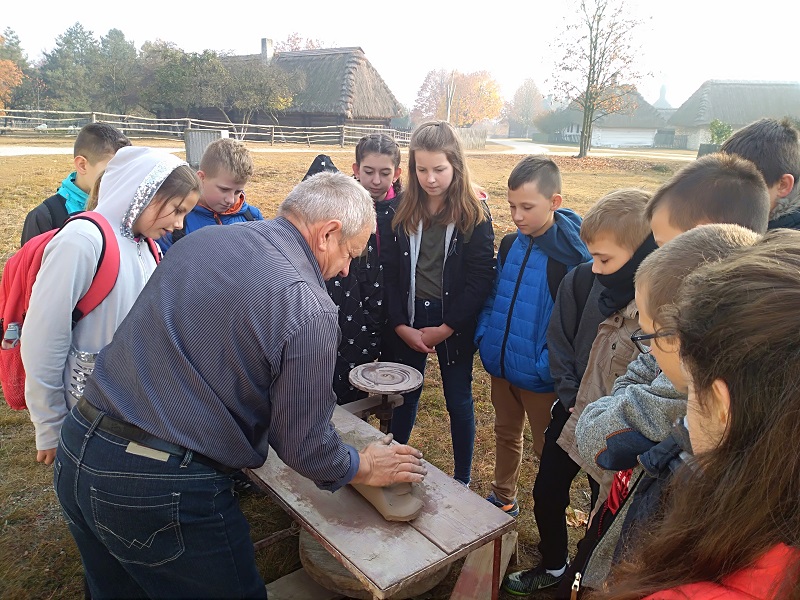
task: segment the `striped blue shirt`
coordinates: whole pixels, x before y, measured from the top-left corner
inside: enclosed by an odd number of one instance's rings
[[[266,460],[269,444],[286,464],[321,487],[333,491],[351,481],[359,466],[358,452],[341,441],[330,422],[336,403],[332,382],[340,334],[336,307],[327,294],[318,264],[303,236],[287,219],[278,219],[204,228],[175,244],[151,278],[109,345],[101,351],[84,395],[92,405],[155,436],[200,453],[232,468],[258,467]]]

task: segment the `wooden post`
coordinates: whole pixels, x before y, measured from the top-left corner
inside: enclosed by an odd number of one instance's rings
[[[341,126],[340,141],[340,147],[344,148],[345,144],[345,126],[343,125]]]
[[[97,122],[96,113],[94,112],[91,113],[91,119],[90,117],[91,123],[95,123]]]
[[[275,136],[275,126],[272,126],[271,128],[270,141],[270,145],[273,146],[274,146]]]

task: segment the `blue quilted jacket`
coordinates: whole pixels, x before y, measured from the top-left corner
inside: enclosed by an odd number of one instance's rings
[[[484,367],[491,375],[505,379],[519,388],[539,393],[552,392],[554,388],[550,371],[546,334],[554,303],[547,281],[547,262],[549,257],[571,268],[592,258],[579,236],[581,217],[569,209],[557,209],[555,224],[541,236],[532,238],[519,232],[502,265],[498,262],[494,288],[479,318],[475,339]]]
[[[184,233],[187,235],[192,232],[209,225],[230,224],[244,222],[251,220],[263,220],[263,216],[259,209],[244,202],[237,212],[228,214],[221,214],[210,210],[198,204],[195,208],[186,215],[184,219]],[[167,233],[156,241],[164,253],[173,245],[172,233]],[[245,215],[248,210],[253,219],[247,219]]]

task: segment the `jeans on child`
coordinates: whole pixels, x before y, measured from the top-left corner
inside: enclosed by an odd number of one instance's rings
[[[436,347],[439,362],[446,405],[449,415],[454,461],[454,478],[466,484],[470,482],[475,433],[475,420],[472,390],[472,356],[461,356],[451,364],[447,364],[447,353],[444,342]],[[422,388],[403,395],[404,403],[393,411],[391,430],[398,443],[408,443],[415,421]],[[440,300],[426,300],[416,299],[414,328],[434,327],[442,324],[442,305]],[[398,362],[415,368],[424,374],[428,355],[411,349],[398,337],[398,343],[395,352],[394,359]]]
[[[199,598],[226,597],[267,598],[264,583],[257,570],[248,524],[233,493],[231,477],[193,460],[189,451],[183,458],[170,455],[166,461],[127,453],[129,441],[100,430],[73,408],[64,423],[54,466],[54,486],[70,530],[79,548],[92,598],[138,598],[142,597]]]

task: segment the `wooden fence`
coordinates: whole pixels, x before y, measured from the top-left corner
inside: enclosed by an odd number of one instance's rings
[[[183,139],[184,131],[189,129],[227,130],[230,137],[243,140],[267,142],[271,145],[280,144],[290,144],[354,146],[363,135],[383,132],[392,138],[402,147],[408,147],[411,132],[373,126],[336,125],[315,127],[294,127],[279,125],[264,125],[220,122],[189,118],[164,119],[98,112],[28,111],[8,109],[0,112],[0,134],[45,135],[75,135],[84,125],[94,122],[101,122],[113,125],[130,137],[169,137]],[[485,130],[477,130],[461,128],[457,130],[466,149],[485,149],[487,134]]]

